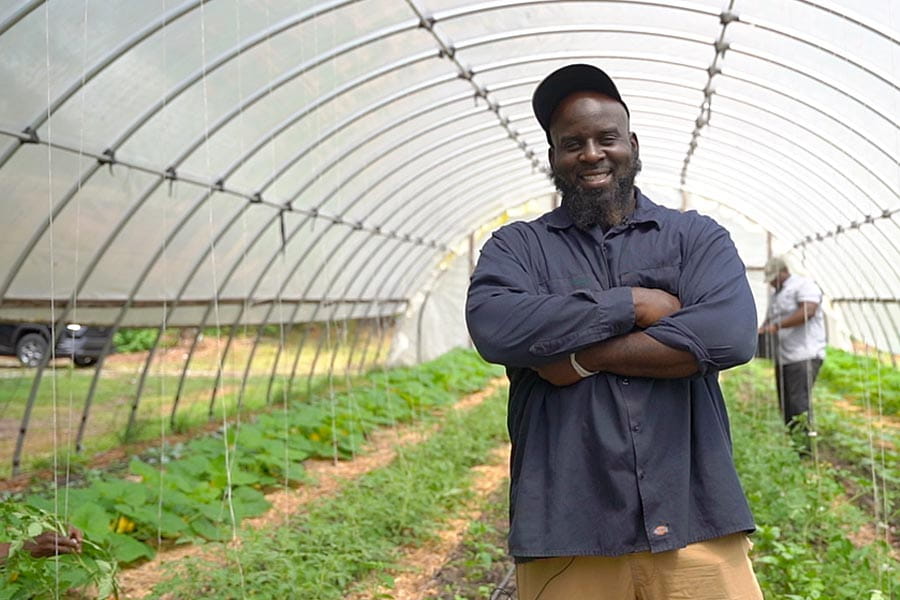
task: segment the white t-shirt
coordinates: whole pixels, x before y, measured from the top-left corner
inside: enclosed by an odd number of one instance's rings
[[[814,315],[803,325],[778,330],[779,354],[779,363],[786,364],[817,358],[825,359],[826,336],[822,306],[822,292],[813,280],[793,274],[786,279],[781,288],[772,296],[767,313],[767,323],[777,323],[796,311],[802,302],[810,302],[820,305]]]

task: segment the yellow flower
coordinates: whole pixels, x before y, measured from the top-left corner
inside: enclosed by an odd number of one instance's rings
[[[120,515],[114,522],[112,528],[115,532],[120,533],[128,533],[133,531],[137,528],[135,522],[122,515]]]

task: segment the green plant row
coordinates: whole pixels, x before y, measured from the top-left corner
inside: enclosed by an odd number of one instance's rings
[[[759,528],[752,538],[755,544],[753,557],[758,577],[766,598],[800,600],[883,599],[900,592],[899,564],[890,554],[890,548],[881,540],[853,543],[852,536],[863,528],[873,526],[873,517],[847,499],[840,473],[825,462],[801,459],[786,432],[778,411],[767,408],[776,403],[771,382],[771,370],[766,362],[757,361],[728,372],[724,378],[724,392],[729,401],[734,443],[734,458]],[[828,444],[827,437],[818,445]],[[856,434],[865,437],[864,430]]]
[[[278,484],[297,483],[304,479],[303,460],[312,457],[347,458],[360,447],[367,432],[382,424],[405,422],[428,413],[432,408],[454,402],[460,395],[477,390],[499,373],[498,368],[483,362],[474,352],[460,350],[418,367],[371,373],[352,390],[303,402],[292,402],[284,412],[260,415],[256,420],[171,448],[164,448],[153,457],[131,459],[129,478],[100,473],[85,488],[60,490],[56,497],[33,495],[26,499],[27,506],[58,514],[84,531],[86,538],[110,552],[116,562],[125,563],[154,556],[154,549],[148,542],[161,539],[184,541],[229,539],[242,519],[261,514],[270,507],[261,490]],[[22,531],[6,531],[7,539],[15,539]]]
[[[445,519],[471,497],[470,482],[472,466],[483,463],[490,451],[505,440],[505,400],[498,392],[481,404],[460,414],[454,412],[445,417],[442,427],[422,444],[398,450],[398,457],[388,466],[371,472],[345,485],[336,497],[315,503],[307,513],[278,528],[242,532],[240,549],[221,547],[222,564],[214,565],[210,559],[185,561],[177,565],[178,575],[157,587],[156,594],[168,597],[215,598],[302,598],[306,600],[330,600],[342,598],[360,579],[372,573],[381,574],[384,582],[390,585],[392,580],[383,572],[396,563],[400,546],[425,543]]]
[[[867,406],[886,415],[900,416],[900,370],[885,363],[874,357],[855,354],[830,347],[827,350],[827,355],[820,372],[817,385],[824,384],[841,396],[861,406]]]

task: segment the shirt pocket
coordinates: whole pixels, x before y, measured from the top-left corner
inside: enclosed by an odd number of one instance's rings
[[[570,275],[559,277],[553,277],[543,281],[538,284],[539,290],[543,293],[562,295],[569,294],[579,290],[599,291],[604,289],[601,285],[596,276],[590,273],[576,273]]]
[[[635,269],[623,272],[620,278],[621,285],[627,287],[640,287],[654,289],[660,289],[674,295],[678,296],[679,283],[681,270],[679,265],[670,265]]]

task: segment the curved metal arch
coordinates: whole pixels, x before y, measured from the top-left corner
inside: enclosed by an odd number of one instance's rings
[[[807,5],[836,16],[842,19],[853,23],[858,26],[868,30],[890,41],[900,44],[900,38],[894,36],[892,32],[880,26],[876,23],[869,21],[850,13],[837,13],[834,9],[814,0],[793,0],[796,2]]]
[[[436,229],[449,239],[458,239],[463,238],[471,232],[477,224],[485,222],[483,216],[474,217],[456,222],[446,219],[439,222],[441,227]],[[541,177],[541,180],[528,183],[519,189],[530,198],[534,198],[542,194],[552,194],[555,190],[551,183],[536,172],[527,179]],[[504,179],[498,179],[491,185],[481,186],[479,181],[475,186],[479,189],[473,190],[469,194],[476,194],[487,195],[499,189],[513,187]],[[481,210],[480,215],[492,215],[500,213],[505,204],[498,200]],[[522,182],[522,178],[511,174],[510,179],[518,178]],[[460,197],[465,200],[468,198]]]
[[[742,104],[749,106],[792,123],[833,148],[856,164],[863,170],[868,173],[888,190],[892,189],[890,184],[883,179],[867,165],[860,161],[854,154],[850,154],[828,138],[798,121],[792,121],[767,104],[755,102],[740,96],[733,95],[716,92],[717,96]],[[833,122],[863,141],[874,147],[884,156],[900,167],[900,160],[878,145],[877,141],[863,136],[828,111],[805,102],[773,88],[766,88],[772,91],[801,104],[828,118]],[[626,75],[617,79],[632,79],[656,83],[662,83],[694,91],[692,87],[676,81],[660,80],[656,78],[632,77]],[[634,98],[646,98],[664,101],[671,103],[684,104],[680,101],[672,99],[660,94],[641,93],[629,95]],[[713,114],[723,114],[729,117],[752,125],[756,128],[760,126],[735,115],[729,111],[718,109]],[[863,196],[870,197],[867,193],[863,192],[855,182],[851,182]],[[854,201],[850,200],[850,204],[863,212]],[[766,128],[762,130],[775,134],[773,130]],[[679,114],[672,114],[673,117],[681,118]],[[534,79],[535,84],[540,80]]]
[[[397,164],[391,165],[391,170],[395,173],[425,158],[430,154],[444,149],[445,144],[459,141],[486,130],[492,130],[497,126],[493,123],[488,122],[462,131],[441,140],[439,144],[433,145],[426,149]],[[441,162],[445,163],[477,147],[507,141],[508,135],[499,134],[486,138],[481,138],[459,150],[450,153],[440,158]],[[322,195],[326,200],[336,197],[343,188],[364,173],[364,169],[354,170],[337,185]],[[384,179],[380,179],[367,186],[351,203],[352,207],[366,196],[374,193],[376,189],[384,183]],[[384,152],[368,164],[372,165],[382,160],[387,160],[395,150],[406,147],[407,140],[402,140]],[[349,207],[341,211],[342,216],[348,213]],[[442,124],[442,127],[453,123],[454,119]],[[420,134],[413,134],[410,139],[416,139]],[[293,195],[290,202],[296,201],[297,197]],[[388,196],[394,196],[389,191]]]
[[[386,260],[380,261],[369,277],[369,282],[379,278],[383,282],[387,281],[387,277],[380,277],[383,270],[387,268],[395,271],[404,260],[410,260],[413,264],[419,260],[419,255],[428,251],[428,247],[419,247],[416,252],[405,253],[397,264],[393,264]],[[295,353],[288,379],[288,395],[292,389],[300,359],[307,340],[308,329],[303,332]],[[314,374],[315,364],[318,358],[318,350],[312,364],[307,378],[308,389]],[[307,290],[311,288],[315,281],[323,272],[324,262],[308,283]],[[391,252],[391,257],[403,246],[398,244]],[[317,314],[321,304],[316,306],[311,322]],[[296,314],[296,310],[290,317],[291,321]],[[378,251],[370,253],[370,257],[376,253]],[[276,368],[273,364],[273,373]],[[363,243],[370,241],[371,237]]]
[[[787,145],[798,149],[800,153],[813,157],[813,163],[817,158],[820,163],[825,162],[803,145],[797,144],[777,130],[767,127],[726,110],[717,109],[715,113],[744,124],[750,128],[762,131],[771,136],[784,141]],[[842,149],[823,136],[811,130],[799,122],[793,122],[796,126],[810,133],[822,141],[831,146],[840,154],[856,164],[879,181],[884,183],[878,175],[870,168],[853,155]],[[835,191],[837,196],[842,196],[841,192],[814,171],[805,163],[794,159],[780,151],[773,151],[804,170],[811,173]],[[855,188],[861,196],[871,199],[871,195],[866,192],[851,178],[845,175],[843,171],[834,171],[851,186]],[[740,138],[747,137],[744,133],[721,125],[716,125],[715,130],[724,131]],[[835,208],[838,213],[848,219],[852,216],[845,213],[841,203],[833,202],[830,197],[825,199]],[[845,199],[845,203],[856,209],[857,214],[865,214],[861,207],[851,199]],[[677,115],[664,113],[657,111],[642,111],[635,108],[634,113],[660,114],[666,116],[677,117]],[[732,154],[731,158],[737,158],[745,154],[743,150],[739,153]],[[709,136],[700,136],[700,139],[715,140]],[[654,126],[660,129],[672,129],[664,126]],[[732,97],[727,97],[734,101],[740,102]]]
[[[277,78],[275,85],[271,82],[241,102],[238,107],[220,119],[185,149],[171,164],[172,171],[207,141],[209,137],[240,113],[272,91],[315,66],[371,41],[392,35],[410,27],[406,25],[379,31],[364,39],[364,43],[358,39],[338,47],[307,62]],[[14,264],[16,267],[8,274],[4,284],[4,288],[0,288],[0,296],[5,294],[31,250],[46,232],[53,217],[49,217],[36,230],[25,249]],[[58,215],[66,207],[80,187],[90,179],[102,165],[98,163],[93,165],[80,177],[79,182],[53,207],[54,215]],[[138,129],[128,129],[110,148],[113,152]],[[435,56],[436,52],[418,54],[404,62],[410,64]],[[178,90],[176,96],[184,90]],[[164,102],[156,106],[165,106]],[[159,176],[161,181],[166,176]],[[341,0],[345,3],[352,0]],[[144,116],[139,122],[143,122]]]
[[[857,260],[857,256],[868,256],[865,252],[861,241],[850,238],[845,238],[848,244],[855,246],[851,252],[842,251],[840,247],[841,243],[839,239],[834,239],[834,248],[830,248],[826,245],[820,246],[817,255],[824,257],[826,252],[832,256],[832,260],[827,262],[832,267],[836,264],[842,266],[840,270],[850,277],[855,285],[855,290],[859,290],[861,281],[865,283],[872,289],[878,289],[877,285],[873,285],[873,280],[865,270],[860,268],[861,262]],[[881,272],[877,271],[879,277],[889,290],[890,284]],[[892,316],[888,312],[887,317],[894,329],[898,330],[897,325]],[[828,278],[830,273],[834,271],[833,267],[823,274],[823,278]],[[846,285],[846,279],[842,280],[852,294],[854,286]],[[867,323],[870,327],[874,333],[873,323]],[[835,281],[841,282],[840,278],[835,278]],[[840,284],[833,287],[841,288]]]
[[[852,268],[847,270],[851,278],[858,283],[858,280],[856,279],[856,275],[855,271],[859,270]],[[865,330],[858,322],[854,322],[854,328],[860,331]],[[726,187],[731,187],[727,184],[724,184],[721,182],[717,182],[719,186]],[[690,187],[691,186],[684,186],[687,191],[694,193]],[[834,255],[838,258],[838,263],[842,262],[837,254]],[[711,177],[706,179],[712,179]]]
[[[410,257],[409,263],[403,270],[401,276],[396,279],[393,286],[387,292],[387,296],[400,293],[402,282],[406,279],[407,274],[414,265],[425,263],[424,257],[430,251],[426,248],[420,248],[416,256]],[[365,355],[368,349],[368,341],[371,333],[366,332],[363,347],[363,352],[359,370],[361,373],[364,366]],[[351,350],[348,354],[348,371],[352,362],[352,352],[358,343],[358,330],[354,335],[354,339],[350,342]],[[374,291],[374,296],[379,297],[387,284],[387,278],[381,278],[378,281],[378,286]],[[371,319],[371,314],[374,308],[370,306],[366,314],[360,317],[364,319]],[[376,279],[371,276],[364,289],[368,289]],[[379,346],[385,340],[383,335],[379,341]],[[402,265],[402,260],[396,264],[398,268]]]
[[[538,172],[528,175],[520,173],[508,173],[503,167],[506,161],[496,161],[475,172],[468,174],[465,180],[467,185],[461,188],[455,186],[452,192],[444,195],[451,197],[450,201],[441,203],[442,210],[433,214],[423,211],[418,220],[407,219],[411,230],[433,230],[446,239],[453,239],[457,236],[450,233],[457,231],[453,228],[465,221],[451,218],[458,215],[471,205],[470,197],[486,195],[504,187],[516,189],[515,181],[526,181],[534,177],[541,178],[552,192],[554,188],[544,172]],[[485,210],[480,213],[491,214],[496,211]],[[435,191],[432,197],[436,197],[443,192]]]
[[[352,277],[348,278],[344,291],[340,295],[345,295],[350,288],[361,275],[369,264],[385,245],[384,240],[377,248],[366,251],[365,247],[372,237],[360,244],[360,251],[365,252],[366,258],[360,263]],[[408,253],[397,262],[391,260],[402,246],[398,244],[392,249],[388,255],[381,260],[376,268],[372,270],[369,281],[379,277],[383,270],[388,269],[392,272],[396,272],[404,258],[409,258],[412,253]],[[324,339],[320,338],[309,372],[309,379],[314,375],[323,344]],[[346,259],[336,270],[343,271],[349,267],[355,256],[351,254]],[[337,284],[337,278],[331,278],[325,291],[325,296],[329,293],[333,286]],[[320,303],[315,308],[309,321],[315,321],[322,304]],[[309,284],[310,288],[324,269],[320,268],[310,280]],[[330,322],[336,314],[337,306],[325,320]],[[297,354],[297,360],[302,352],[304,336],[301,341],[300,348]],[[296,361],[292,370],[292,378],[297,364]],[[427,253],[430,249],[422,248],[422,253]],[[380,277],[383,281],[387,281],[388,277]],[[331,375],[333,360],[328,374]],[[418,259],[410,264],[417,264]]]
[[[371,219],[377,211],[381,211],[391,206],[390,200],[396,198],[402,190],[416,183],[424,177],[426,173],[419,173],[409,178],[401,184],[393,188],[378,201],[372,203],[374,209],[364,218]],[[480,140],[458,149],[444,157],[445,163],[462,156],[469,154],[483,146],[487,142]],[[341,214],[345,215],[360,201],[370,195],[373,189],[379,186],[382,182],[376,181],[360,192],[346,205]],[[492,143],[503,142],[507,136],[498,136]],[[485,160],[485,154],[477,154],[474,160]],[[470,160],[458,166],[467,166],[473,162]],[[518,147],[514,147],[504,152],[518,151]],[[496,151],[488,154],[496,155]],[[339,191],[337,187],[332,193]],[[426,184],[430,183],[430,179]]]
[[[305,330],[298,345],[298,349],[291,368],[291,373],[288,379],[288,394],[292,388],[293,382],[296,376],[296,371],[300,357],[306,342],[306,333]],[[377,269],[373,271],[369,281],[364,287],[365,290],[381,271],[386,266],[393,270],[399,269],[399,265],[394,265],[386,260],[382,260]],[[324,262],[310,279],[307,290],[313,285],[321,274],[324,266]],[[310,381],[321,349],[321,345],[316,353],[309,375]],[[270,382],[274,379],[278,366],[278,361],[273,362],[272,373],[270,377]],[[297,308],[296,308],[289,318],[290,323],[289,328],[292,327]],[[402,245],[397,245],[391,252],[391,256],[402,248]],[[384,278],[382,284],[376,292],[376,297],[380,292],[388,278]],[[368,258],[357,271],[357,276],[368,262]],[[291,275],[285,278],[286,280],[291,278],[293,273],[299,265],[296,265],[291,271]],[[316,316],[321,305],[317,305],[313,316]],[[423,253],[429,250],[424,246],[419,248]],[[368,255],[370,258],[379,251],[377,249]],[[368,243],[374,238],[370,238],[363,241],[363,245]],[[411,253],[409,253],[400,260],[406,260]],[[349,257],[345,266],[349,265],[350,261],[353,257]],[[265,320],[268,321],[268,313]],[[357,278],[353,277],[350,282]],[[333,284],[337,280],[332,280]],[[249,369],[249,360],[248,367]]]
[[[477,181],[480,175],[494,169],[499,165],[518,163],[519,159],[516,149],[512,148],[501,153],[493,153],[476,155],[464,162],[458,165],[458,173],[453,177],[444,178],[437,186],[428,181],[423,182],[417,189],[410,191],[408,197],[414,198],[423,196],[427,190],[432,196],[440,193],[457,185],[459,180],[470,183]],[[458,207],[444,206],[440,213],[434,214],[435,218],[447,219],[458,213]],[[383,223],[387,224],[394,220],[399,220],[401,216],[398,211],[390,211],[386,216]],[[398,204],[405,204],[403,200],[394,195],[390,197]]]
[[[715,182],[717,188],[725,190],[731,190],[735,199],[747,195],[748,190],[760,195],[760,190],[749,184],[745,186],[738,185],[729,174],[723,174],[718,169],[704,168],[701,173],[693,177],[705,181]],[[743,214],[760,215],[753,218],[768,231],[772,232],[785,231],[792,235],[799,235],[799,228],[788,220],[789,225],[784,225],[784,214],[780,217],[774,217],[771,212],[746,210]],[[680,185],[687,190],[695,189],[688,181]],[[732,203],[722,199],[721,204],[733,208]]]
[[[860,281],[857,276],[860,270],[855,263],[852,268],[847,270],[851,278],[858,283]],[[871,287],[871,281],[867,281],[869,284]],[[860,248],[857,248],[857,252],[859,252]],[[839,258],[837,262],[842,262]],[[867,276],[863,277],[868,280]],[[749,188],[750,186],[746,186]]]
[[[435,12],[432,16],[435,22],[451,20],[491,11],[535,5],[552,4],[554,0],[491,0],[489,1]],[[718,18],[722,12],[678,0],[663,1],[643,0],[606,0],[611,3],[634,4],[684,11]],[[597,0],[569,0],[575,3],[580,2],[593,3]]]
[[[99,73],[126,53],[164,27],[186,15],[203,4],[205,0],[189,0],[148,25],[118,46],[111,52],[101,58],[89,68],[84,69],[76,81],[33,117],[24,130],[29,131],[36,131],[54,115],[58,108],[78,92],[83,86],[94,79]],[[18,144],[7,150],[0,158],[1,169],[22,144]],[[0,36],[4,32],[0,28]]]
[[[855,271],[858,271],[858,264],[852,256],[849,256],[842,252],[836,247],[829,253],[838,264],[846,265],[846,259],[853,263],[850,271],[846,271],[854,281],[858,281]],[[822,280],[827,280],[831,279],[829,274],[834,271],[833,266],[835,263],[827,260],[824,250],[818,252],[816,257],[812,259],[815,262],[828,265],[828,269],[820,270]],[[871,319],[867,319],[861,313],[861,318],[853,323],[853,328],[858,332],[862,332],[867,328],[862,325],[867,326],[871,335],[877,339],[874,324]],[[838,278],[833,278],[839,284],[833,287],[839,289],[843,287],[852,290],[852,286],[843,281]],[[885,335],[885,329],[882,324],[882,334],[888,342],[890,348],[893,354],[893,349],[890,343],[890,336]],[[885,313],[896,331],[897,327],[892,315]],[[848,310],[841,307],[841,311],[845,314],[853,315],[853,310],[847,306]],[[816,274],[816,279],[820,280],[820,275]],[[835,246],[840,245],[836,239]]]
[[[749,168],[753,168],[753,164],[764,164],[769,165],[771,169],[783,172],[788,178],[775,178],[781,183],[799,179],[790,177],[791,172],[788,167],[782,167],[783,163],[779,163],[756,152],[752,152],[744,147],[741,152],[742,156],[746,155],[757,159],[757,163],[751,163],[741,160],[732,164],[743,164]],[[827,188],[831,189],[839,197],[840,191],[833,185],[810,169],[792,160],[788,156],[781,152],[770,148],[770,153],[782,158],[790,164],[794,164],[798,170],[805,172],[813,179],[817,179]],[[717,140],[711,137],[704,137],[703,143],[710,145],[728,148],[729,144],[725,141]],[[845,216],[839,207],[829,198],[825,202],[830,205],[841,215]],[[808,188],[810,192],[818,193],[818,190],[806,183],[807,179],[802,181],[803,186]],[[737,135],[734,131],[719,127],[729,133]],[[703,159],[712,162],[711,157]],[[724,162],[715,161],[724,166]]]
[[[448,126],[464,118],[475,116],[484,112],[484,107],[475,107],[447,117],[400,139],[390,147],[381,151],[378,157],[368,163],[366,167],[379,161],[386,160],[388,156],[423,136]],[[289,205],[296,201],[304,192],[321,179],[322,175],[345,162],[347,157],[362,149],[369,143],[373,142],[383,135],[391,131],[390,127],[386,126],[381,128],[373,134],[367,136],[358,144],[351,144],[350,148],[335,153],[334,157],[329,163],[319,170],[299,188],[296,192],[292,193],[287,202]],[[324,194],[326,201],[354,178],[361,175],[361,171],[354,171],[352,175],[342,180],[341,184],[334,188],[328,193]],[[395,172],[418,158],[414,154],[413,158],[407,159],[401,166],[392,166],[391,170]],[[481,126],[480,129],[492,129],[496,127],[496,123],[488,122]],[[397,126],[410,119],[402,118],[394,121],[389,125]],[[432,107],[438,104],[442,107],[447,105],[442,102],[431,105]],[[440,148],[436,146],[431,146],[429,152]],[[317,207],[321,207],[325,202],[321,202]],[[431,109],[420,113],[427,114]],[[455,137],[459,138],[458,133]]]
[[[579,33],[622,33],[653,37],[660,37],[685,41],[705,45],[714,45],[716,39],[715,36],[704,36],[681,31],[650,27],[641,27],[610,24],[598,25],[583,24],[585,25],[563,25],[548,27],[531,27],[502,32],[454,42],[454,50],[459,51],[509,40],[540,35],[545,35]]]
[[[45,4],[46,0],[31,0],[23,4],[11,13],[4,21],[0,22],[0,37],[20,21],[28,16],[32,12],[42,5]]]
[[[138,292],[145,282],[146,278],[193,215],[197,214],[212,194],[212,190],[206,190],[188,210],[183,218],[176,222],[163,241],[144,266],[111,325],[113,330],[117,330],[134,301]],[[129,436],[134,424],[139,403],[141,398],[147,371],[150,367],[163,332],[162,324],[150,350],[140,377],[136,393],[132,400],[128,423],[125,432],[125,438]],[[97,362],[85,404],[90,406],[107,354],[112,346],[113,340],[111,335],[105,343]],[[215,241],[204,249],[206,256],[229,228],[240,219],[250,205],[244,203],[221,229]],[[168,310],[168,316],[178,307],[182,295],[202,262],[197,262]],[[80,447],[87,415],[85,413],[76,440],[76,449]]]
[[[174,420],[175,412],[177,409],[177,398],[179,397],[183,384],[188,366],[189,365],[191,352],[188,359],[185,364],[185,369],[179,382],[179,389],[176,395],[176,401],[173,405],[172,417]],[[277,252],[276,252],[266,267],[262,269],[257,282],[253,287],[254,291],[264,277],[268,272],[277,257]],[[228,351],[234,334],[235,326],[233,325],[231,329],[231,333],[228,341],[226,345],[226,349],[223,353],[223,360]],[[300,261],[295,266],[290,275],[286,277],[282,289],[284,288],[293,275],[293,272],[298,268],[302,261]],[[288,239],[292,238],[293,236],[309,218],[308,214],[295,231]],[[304,254],[303,259],[315,246],[315,242],[308,247]],[[270,314],[273,307],[271,305],[264,318],[264,321],[267,322]],[[219,387],[216,384],[213,389],[213,395],[211,399],[211,404],[214,400],[215,396],[215,390]],[[239,312],[235,322],[239,321],[243,312],[243,307]],[[220,366],[217,370],[217,382],[220,375],[221,367],[221,360],[220,362]],[[349,209],[358,201],[358,197],[351,205],[347,207]],[[327,226],[326,230],[332,226],[337,224],[337,221]],[[208,310],[204,318],[204,323],[209,314]],[[381,207],[377,206],[376,205],[375,210]],[[257,340],[254,347],[259,340],[257,336]],[[410,236],[405,236],[407,240]],[[277,360],[275,365],[277,369]],[[359,198],[364,197],[362,194]],[[252,294],[252,290],[248,293]],[[291,377],[293,379],[293,373]]]
[[[146,277],[151,270],[153,265],[161,254],[163,247],[167,244],[164,244],[157,252],[154,259],[147,266],[144,270],[142,275],[138,278],[137,283],[126,301],[129,305],[133,301],[133,297],[143,284]],[[211,191],[207,191],[203,195],[196,206],[187,212],[183,218],[183,222],[176,224],[176,232],[182,228],[186,221],[190,219],[202,202],[206,200],[211,195]],[[191,271],[182,289],[177,296],[172,310],[177,306],[181,296],[186,288],[187,282],[203,262],[208,254],[208,252],[204,252],[201,258],[196,261],[194,267]],[[133,409],[136,410],[136,406],[141,396],[142,384],[145,378],[146,370],[142,375],[135,401],[133,404]],[[145,368],[149,368],[149,362],[153,359],[155,347],[155,343],[148,356],[148,362]],[[219,240],[231,225],[229,223],[220,233],[216,239]],[[222,177],[224,178],[230,175],[231,169],[224,173]],[[273,222],[278,213],[274,213],[272,219],[269,223]],[[168,239],[167,243],[171,243],[174,235]],[[244,208],[244,211],[251,205],[247,204]],[[118,317],[117,322],[122,320]],[[121,318],[124,313],[120,313]],[[267,227],[264,225],[263,230]],[[229,274],[228,280],[231,279]]]
[[[130,304],[135,294],[143,284],[145,278],[149,273],[153,265],[161,253],[161,248],[155,256],[156,256],[144,270],[143,274],[138,278],[138,282],[129,297],[127,302]],[[183,222],[177,224],[176,231],[183,227],[185,222],[190,219],[202,202],[206,200],[211,195],[211,191],[207,191],[203,195],[196,206],[187,213],[183,218]],[[208,254],[208,252],[204,252],[201,258],[196,262],[194,267],[191,271],[191,274],[195,273],[196,271],[203,262]],[[218,241],[221,237],[230,226],[230,223],[222,230],[217,238]],[[176,299],[174,309],[176,307],[181,295],[184,290],[184,286]],[[170,243],[174,236],[174,232],[172,238],[171,236],[167,243]],[[137,400],[140,396],[140,393],[137,394]],[[269,223],[274,221],[275,215],[273,218]],[[152,359],[152,351],[149,359]],[[249,205],[249,204],[244,207],[245,210]],[[228,172],[224,175],[227,176]],[[230,279],[230,276],[226,279]]]
[[[841,197],[841,191],[814,171],[808,168],[802,168],[813,177],[822,181],[826,187],[830,188],[836,197]],[[900,279],[900,272],[897,265],[884,256],[880,249],[877,249],[878,254],[882,256],[884,263],[890,267],[896,277]],[[884,232],[878,231],[885,239],[888,245],[896,251],[900,256],[900,249],[892,239]],[[845,176],[844,178],[857,188],[863,196],[869,197],[853,182]],[[716,141],[711,138],[706,138],[707,143],[724,144],[726,143]],[[760,157],[760,161],[768,162],[765,159]],[[777,154],[784,156],[782,153],[773,151]],[[872,247],[878,248],[874,243]],[[795,164],[802,166],[800,162]],[[830,196],[825,197],[830,199]],[[833,206],[835,204],[830,202]]]
[[[795,120],[790,123],[801,129],[835,150],[853,162],[863,170],[870,174],[877,181],[887,188],[891,189],[889,184],[867,165],[862,162],[856,155],[848,152],[837,145],[830,139],[809,127],[805,123]],[[718,93],[717,96],[731,101],[749,106],[789,122],[787,117],[761,104],[752,103],[741,97]],[[860,135],[854,130],[823,111],[818,112],[830,117],[835,123],[839,123],[847,130],[854,133],[861,140],[867,142],[892,161],[900,168],[900,161],[897,157],[890,155],[874,141]],[[715,114],[723,114],[729,117],[749,124],[751,122],[737,116],[729,111],[724,111],[717,107]],[[855,187],[865,196],[870,195],[862,191],[854,182]],[[851,205],[859,210],[858,206],[851,201]],[[811,150],[806,153],[812,154]]]
[[[887,75],[873,67],[860,62],[847,56],[845,48],[839,48],[822,43],[800,33],[795,30],[771,24],[771,22],[760,19],[740,17],[736,23],[772,32],[783,37],[797,41],[803,44],[824,52],[851,65],[857,69],[866,73],[882,81],[895,89],[900,90],[900,85]]]
[[[754,86],[762,88],[799,103],[827,117],[860,139],[865,141],[879,149],[883,154],[899,165],[900,163],[897,158],[880,147],[876,142],[862,136],[848,126],[835,116],[823,109],[793,96],[788,95],[784,90],[776,89],[755,78],[743,76],[741,74],[729,75],[723,72],[721,76],[739,80]],[[554,59],[561,58],[589,58],[597,56],[625,59],[630,59],[633,57],[621,54],[617,55],[585,55],[581,53],[561,53],[565,56],[558,54],[553,56]],[[735,96],[721,94],[722,96],[760,109],[770,114],[782,115],[767,105],[748,101]],[[853,160],[868,172],[888,189],[892,187],[869,168],[859,163],[858,159],[853,158]],[[778,62],[779,66],[783,66],[800,74],[809,75],[801,69]],[[857,98],[837,88],[832,84],[822,81],[823,84],[828,85],[845,95],[858,101]],[[819,139],[826,141],[833,146],[835,145],[827,140],[819,134],[813,132],[804,126],[802,126],[805,130],[809,131]],[[475,74],[484,70],[492,70],[499,67],[495,65],[482,69],[474,68]],[[630,77],[632,79],[656,83],[655,79],[643,77],[642,78]],[[518,62],[505,61],[502,65],[503,67],[521,63]],[[746,52],[732,48],[731,51],[756,56]],[[527,57],[522,63],[528,63],[533,62],[532,57]],[[671,61],[661,61],[649,58],[655,62],[662,62],[666,63]],[[677,85],[679,84],[667,81],[666,83],[672,85]],[[688,86],[682,86],[693,91],[695,89]],[[891,120],[876,112],[891,123]],[[845,151],[837,149],[846,155]],[[721,95],[717,91],[716,95]],[[702,68],[698,66],[693,68]],[[713,111],[713,115],[717,114]]]
[[[259,88],[251,95],[241,99],[239,103],[209,126],[206,131],[193,142],[186,146],[171,164],[177,165],[183,162],[206,143],[216,133],[250,107],[276,90],[316,67],[349,52],[397,34],[416,29],[418,25],[417,20],[388,27],[337,46],[282,74],[273,81],[269,81],[264,87]],[[436,49],[410,56],[406,60],[407,65],[439,56]]]
[[[492,192],[498,187],[494,182],[500,182],[515,189],[515,180],[523,181],[535,177],[542,178],[551,191],[554,189],[546,173],[539,171],[531,173],[511,172],[503,166],[513,161],[498,159],[482,165],[479,169],[467,173],[462,186],[448,183],[442,190],[432,190],[425,205],[438,204],[438,198],[451,197],[449,202],[439,202],[440,210],[432,213],[422,211],[419,220],[395,214],[391,217],[397,219],[404,218],[410,230],[433,230],[446,239],[453,239],[446,233],[448,226],[452,227],[459,220],[457,216],[471,206],[470,197]],[[512,180],[507,184],[507,179]]]
[[[751,168],[755,165],[761,163],[771,165],[778,170],[785,170],[781,167],[782,163],[772,162],[772,160],[755,152],[751,152],[744,147],[739,153],[732,154],[728,157],[734,162],[731,164],[744,165]],[[801,163],[795,161],[780,151],[772,149],[771,153],[775,154],[796,165],[803,170],[809,172],[812,176],[822,180],[827,187],[831,187],[837,194],[841,194],[836,188]],[[764,131],[789,143],[791,142],[774,131],[764,127],[754,125],[745,121],[746,123]],[[708,144],[725,145],[725,143],[709,136],[703,136],[699,139]],[[745,137],[741,133],[727,127],[717,126],[718,130],[723,131],[741,138]],[[726,166],[725,161],[719,161],[710,157],[705,160],[713,164]],[[742,160],[745,155],[756,157],[756,161],[752,163]],[[841,208],[829,199],[828,203],[834,207],[837,212],[843,215]],[[679,131],[668,127],[656,126],[657,130]],[[652,134],[640,137],[653,139]],[[817,192],[811,186],[810,191]],[[796,179],[789,176],[788,180]],[[779,177],[777,181],[783,181]]]
[[[897,84],[866,66],[844,57],[837,49],[823,46],[792,30],[774,25],[764,21],[747,21],[739,17],[733,22],[749,24],[798,41],[806,45],[825,51],[882,80],[894,87],[898,88]],[[460,8],[437,12],[432,17],[435,23],[448,20],[460,18],[483,12],[536,4],[551,4],[550,0],[502,0],[472,5]],[[627,3],[662,7],[668,9],[683,10],[712,16],[721,17],[722,12],[709,9],[703,9],[696,6],[688,6],[674,2],[658,2],[635,0]],[[822,80],[821,82],[850,97],[846,92]],[[729,45],[729,50],[734,51],[734,46]],[[885,35],[881,30],[877,30],[880,34]],[[818,8],[822,6],[813,4]]]
[[[325,141],[359,120],[397,101],[406,99],[422,91],[459,80],[456,74],[449,74],[440,77],[434,78],[392,94],[347,117],[316,137],[311,143],[293,155],[274,171],[258,189],[261,194],[293,166]],[[255,142],[252,149],[232,164],[242,165],[265,144],[279,135],[301,117],[313,111],[305,107],[290,116],[264,136],[259,142]],[[467,92],[446,98],[423,109],[413,112],[414,116],[419,116],[433,110],[430,106],[443,106],[471,98],[471,93]],[[404,120],[409,120],[416,117],[406,116]],[[401,119],[397,125],[405,121]]]

